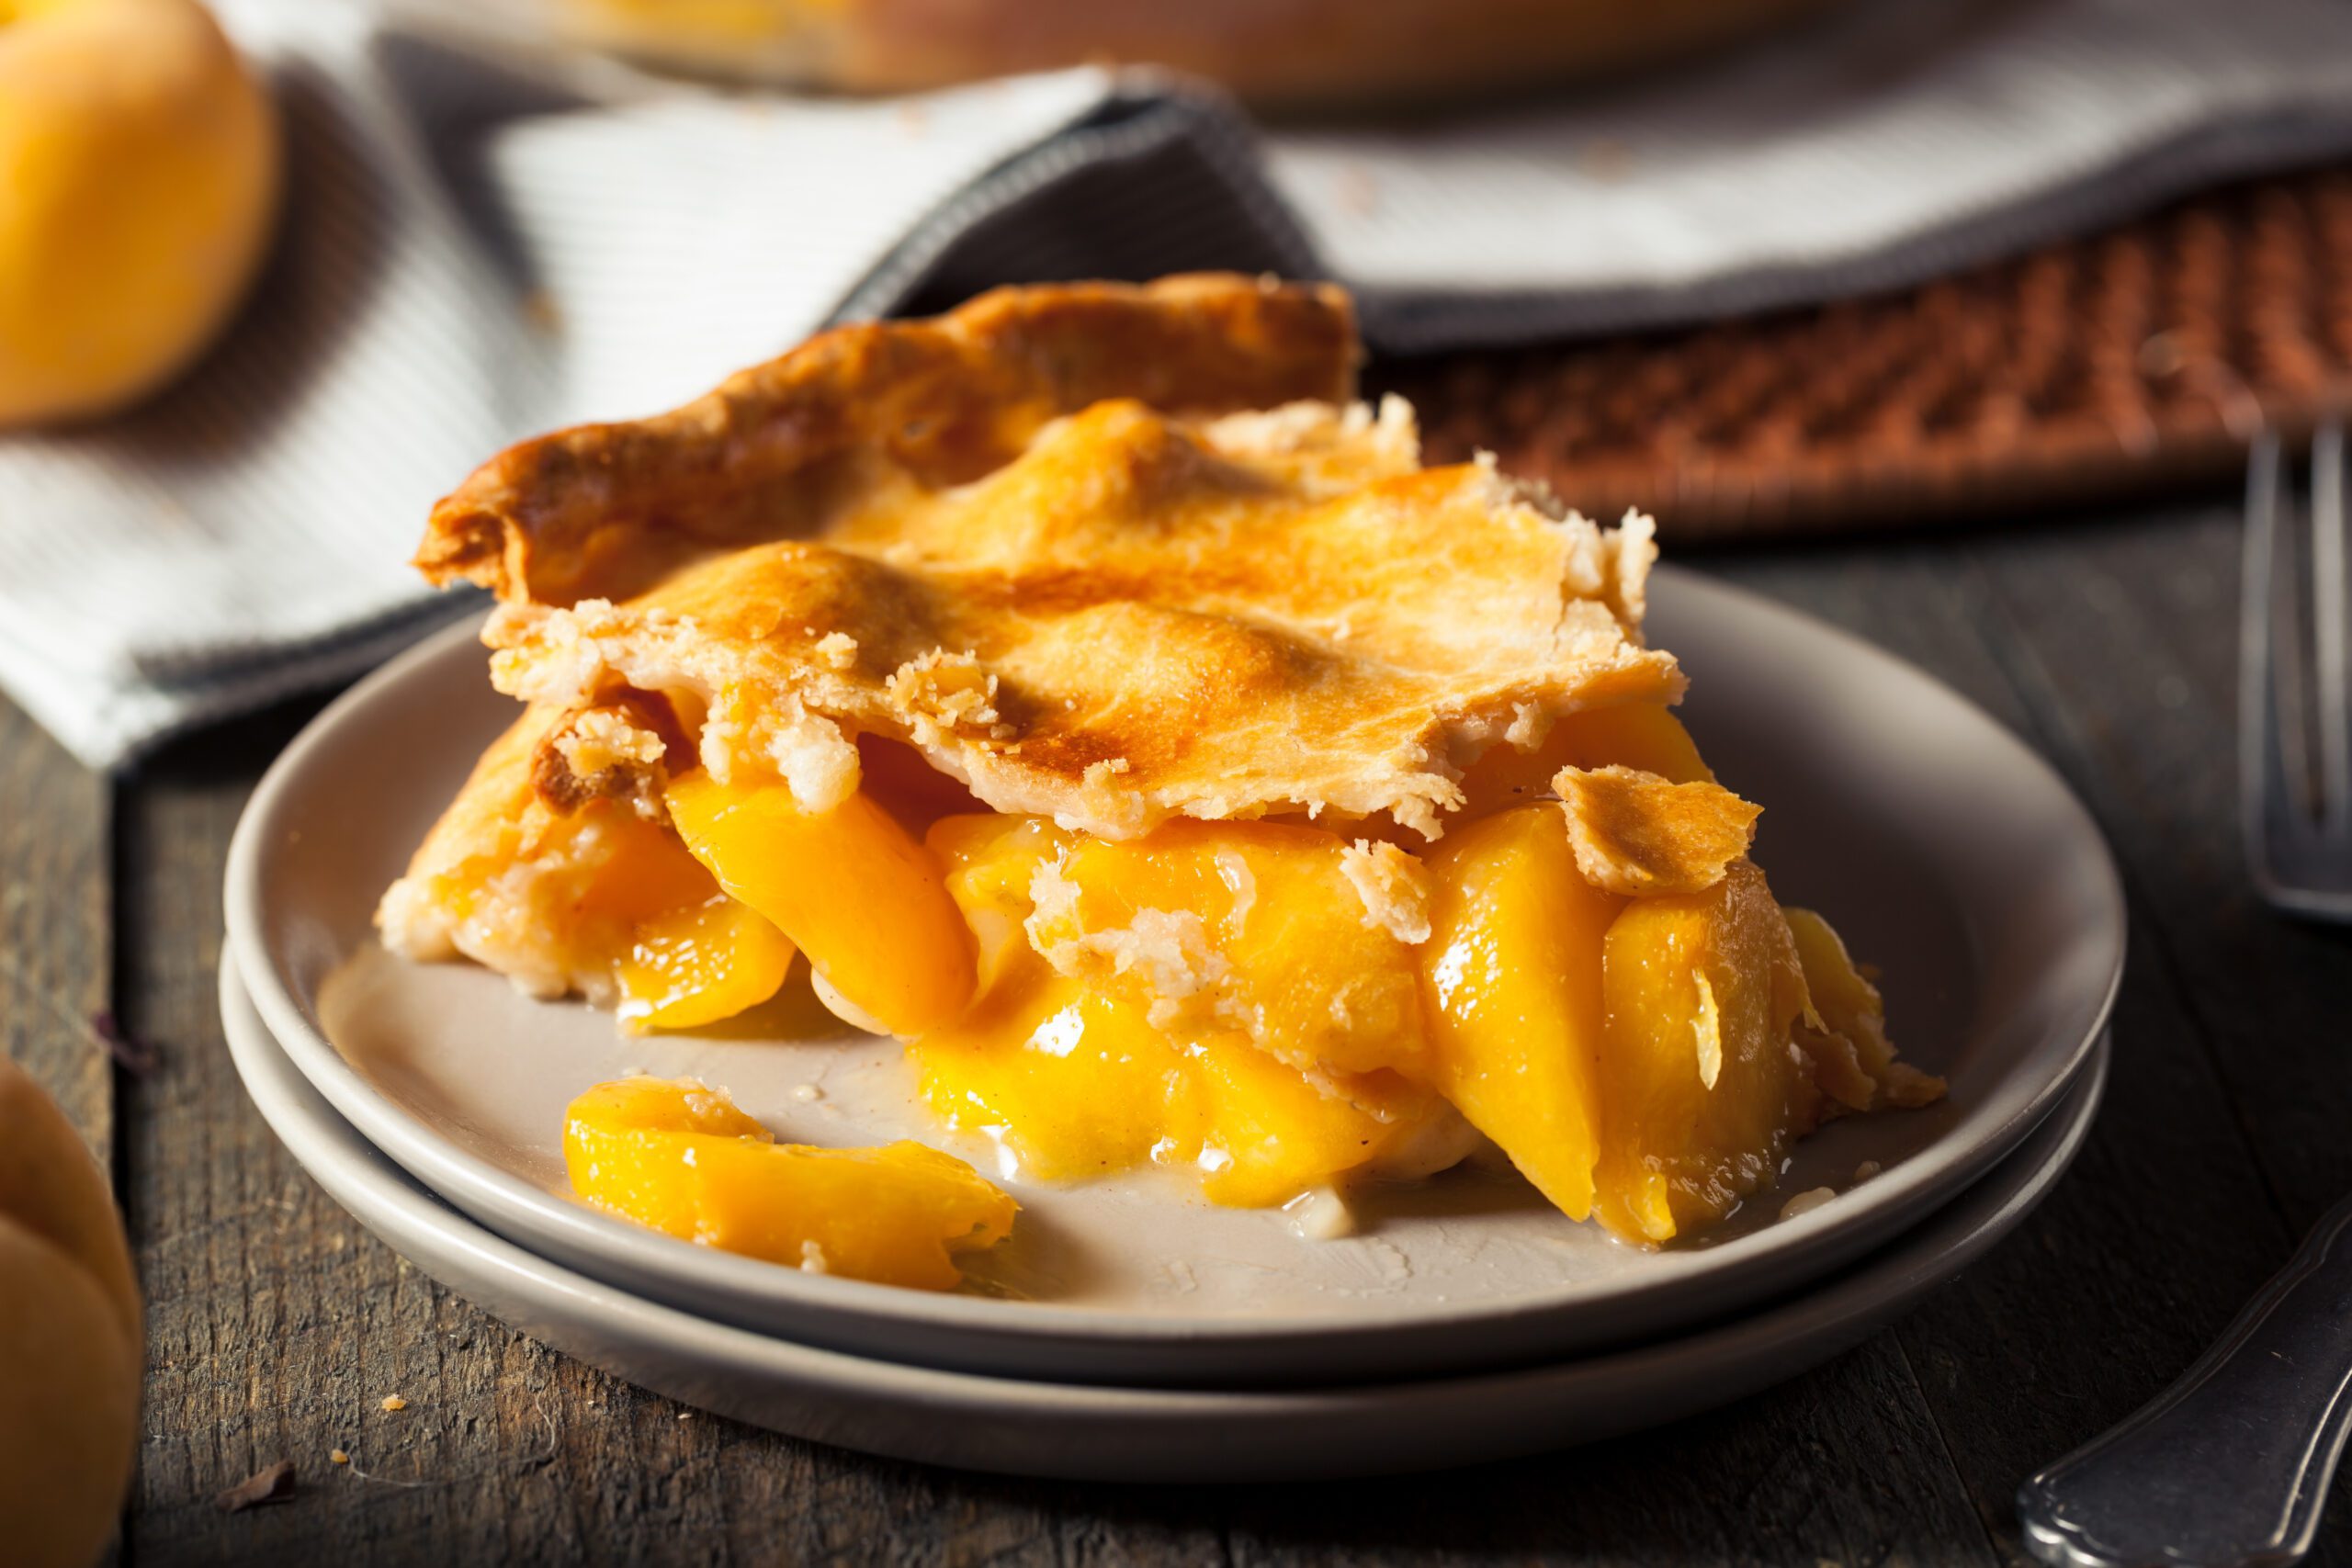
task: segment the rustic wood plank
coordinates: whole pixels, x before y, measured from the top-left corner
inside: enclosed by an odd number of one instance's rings
[[[1331,1487],[1303,1507],[1285,1495],[1260,1492],[1257,1507],[1236,1510],[1235,1558],[1239,1563],[1521,1562],[1616,1564],[1858,1564],[1984,1562],[1990,1555],[1894,1340],[1883,1334],[1829,1366],[1721,1411],[1645,1434],[1476,1471]]]
[[[1989,560],[1984,569],[2007,623],[2004,640],[2026,683],[2064,723],[2061,737],[2121,853],[2139,869],[2165,962],[2177,969],[2271,1187],[2298,1233],[2352,1186],[2352,1149],[2341,1131],[2352,1119],[2352,1070],[2347,1070],[2341,996],[2352,975],[2352,931],[2278,916],[2257,899],[2245,874],[2236,827],[2234,703],[2238,533],[2234,509],[2215,506],[2154,528],[2071,531]]]
[[[673,1465],[680,1437],[655,1427],[635,1454],[607,1443],[608,1405],[639,1403],[628,1391],[582,1392],[588,1375],[451,1298],[371,1240],[298,1170],[243,1097],[220,1042],[214,987],[220,940],[219,890],[227,835],[259,764],[288,736],[295,715],[280,714],[173,751],[130,785],[123,815],[122,1007],[134,1028],[165,1044],[163,1069],[129,1087],[126,1156],[134,1233],[151,1303],[150,1429],[128,1536],[134,1560],[149,1562],[494,1561],[517,1545],[541,1560],[584,1560],[597,1551],[576,1501],[605,1493],[617,1473]],[[215,1492],[280,1459],[298,1465],[300,1489],[291,1504],[226,1516],[210,1506]],[[411,1402],[396,1415],[378,1406],[393,1393]],[[352,1456],[349,1467],[330,1462],[336,1447]]]
[[[23,1067],[55,1100],[103,1165],[115,1170],[115,1065],[91,1021],[110,1004],[109,789],[107,779],[84,768],[15,705],[0,697],[0,1053]],[[113,1562],[119,1546],[109,1546],[105,1561]]]
[[[112,1062],[90,1021],[109,1004],[107,782],[80,765],[13,705],[0,697],[0,1051],[25,1068],[62,1106],[100,1160],[111,1166],[114,1122]]]
[[[2112,1380],[2106,1406],[2075,1435],[2088,1436],[2167,1382],[2286,1258],[2303,1230],[2352,1183],[2352,1157],[2340,1134],[2352,1106],[2336,995],[2351,974],[2345,932],[2277,917],[2252,894],[2236,830],[2235,682],[2239,534],[2235,507],[2214,504],[2126,530],[2074,528],[1997,553],[1980,566],[1999,615],[1992,637],[2053,744],[2110,833],[2146,917],[2134,940],[2174,985],[2145,1027],[2193,1032],[2202,1042],[2282,1225],[2260,1224],[2245,1200],[2211,1202],[2193,1185],[2159,1195],[2142,1187],[2101,1186],[2113,1223],[2200,1239],[2192,1255],[2143,1247],[2118,1285],[2155,1309],[2146,1344],[2167,1346],[2169,1365]],[[2352,1510],[2339,1495],[2312,1562],[2352,1562]],[[2153,1156],[2178,1116],[2177,1100],[2140,1121],[2140,1153]],[[2183,1265],[2241,1287],[2223,1310],[2207,1309]],[[2255,1258],[2223,1258],[2219,1243],[2233,1233],[2259,1239]]]

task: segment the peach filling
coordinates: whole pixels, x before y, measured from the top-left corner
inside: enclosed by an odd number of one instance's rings
[[[1039,818],[967,811],[933,817],[922,839],[866,792],[823,814],[803,810],[780,781],[683,774],[666,791],[677,835],[726,895],[640,921],[633,956],[621,965],[628,1018],[644,1027],[693,1027],[771,995],[795,946],[806,953],[834,1010],[907,1038],[924,1101],[949,1126],[994,1139],[1006,1171],[1061,1181],[1156,1164],[1188,1170],[1211,1202],[1261,1207],[1366,1177],[1423,1175],[1461,1159],[1484,1135],[1560,1211],[1648,1246],[1714,1222],[1776,1177],[1792,1144],[1830,1113],[1931,1100],[1942,1086],[1894,1061],[1876,993],[1819,917],[1781,908],[1750,862],[1711,863],[1703,891],[1631,897],[1597,886],[1550,782],[1564,768],[1628,767],[1677,784],[1712,780],[1685,731],[1664,707],[1636,704],[1563,719],[1528,750],[1499,746],[1466,771],[1462,817],[1425,854],[1300,822],[1172,822],[1130,842],[1097,840]]]
[[[766,1260],[876,1282],[935,1290],[951,1289],[962,1280],[957,1257],[992,1246],[1009,1235],[1018,1205],[959,1159],[908,1141],[876,1148],[827,1149],[781,1144],[721,1093],[696,1083],[635,1077],[597,1085],[571,1103],[564,1126],[564,1156],[574,1191],[593,1204],[680,1238]]]
[[[1175,823],[1132,845],[1088,840],[1031,818],[960,815],[935,823],[927,840],[947,869],[947,886],[979,940],[983,991],[963,1020],[910,1043],[926,1103],[950,1125],[995,1136],[1012,1163],[1046,1180],[1087,1177],[1153,1163],[1193,1169],[1210,1201],[1246,1207],[1269,1206],[1413,1152],[1453,1119],[1442,1100],[1394,1069],[1420,1038],[1411,953],[1392,937],[1363,926],[1358,897],[1336,870],[1343,842],[1326,833],[1254,824]]]
[[[1560,810],[1531,805],[1506,810],[1448,835],[1430,862],[1438,890],[1421,972],[1427,1014],[1436,1039],[1437,1083],[1444,1094],[1560,1211],[1579,1221],[1591,1213],[1601,1132],[1598,1077],[1604,1048],[1603,942],[1628,900],[1595,889],[1577,872]]]

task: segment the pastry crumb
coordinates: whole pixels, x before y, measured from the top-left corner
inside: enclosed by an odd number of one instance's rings
[[[1523,751],[1536,750],[1553,728],[1554,716],[1535,704],[1515,702],[1512,705],[1512,719],[1504,735],[1505,741],[1514,749]]]
[[[338,1466],[347,1466],[350,1462],[350,1457],[346,1450],[341,1448],[335,1448],[331,1450],[329,1458],[332,1463]]]
[[[855,667],[859,645],[856,639],[844,632],[834,631],[817,640],[814,646],[816,652],[828,667],[837,672],[847,672]]]
[[[1883,1168],[1881,1163],[1875,1160],[1867,1160],[1859,1164],[1853,1174],[1852,1180],[1857,1184],[1866,1181],[1882,1173]]]
[[[1431,881],[1419,859],[1390,842],[1359,839],[1341,851],[1340,870],[1363,904],[1364,923],[1409,946],[1426,942],[1431,933],[1428,904]]]
[[[379,1407],[383,1412],[396,1413],[407,1409],[408,1402],[397,1393],[386,1396],[380,1401]]]
[[[989,732],[1002,717],[995,705],[999,686],[998,676],[985,670],[972,652],[954,653],[936,647],[928,653],[902,663],[886,681],[884,690],[890,705],[909,726],[915,745],[929,749],[951,743],[960,732]]]

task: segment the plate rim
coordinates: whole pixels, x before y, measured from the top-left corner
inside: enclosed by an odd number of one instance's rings
[[[910,1292],[831,1276],[813,1276],[708,1250],[629,1224],[537,1187],[449,1142],[383,1092],[340,1053],[304,1001],[285,957],[266,943],[262,869],[271,824],[297,793],[307,763],[375,699],[475,639],[480,618],[468,617],[432,635],[344,692],[309,723],[267,770],[242,813],[231,843],[222,895],[230,947],[256,1008],[291,1060],[338,1112],[398,1165],[502,1234],[561,1252],[577,1267],[670,1281],[698,1297],[727,1297],[747,1317],[793,1316],[795,1329],[825,1337],[829,1322],[854,1338],[884,1329],[947,1336],[966,1360],[1048,1346],[1059,1359],[1080,1345],[1125,1348],[1143,1342],[1172,1354],[1312,1343],[1326,1352],[1337,1342],[1361,1359],[1372,1347],[1405,1337],[1521,1326],[1531,1320],[1688,1290],[1746,1265],[1788,1282],[1836,1265],[1802,1260],[1882,1243],[1965,1188],[2030,1134],[2075,1080],[2109,1021],[2120,986],[2128,934],[2120,877],[2102,832],[2057,771],[1990,715],[1926,671],[1841,628],[1762,595],[1668,566],[1653,578],[1654,597],[1713,598],[1836,641],[1843,657],[1889,666],[1932,688],[2041,779],[2069,821],[2067,839],[2086,853],[2106,953],[2104,985],[2084,1029],[2031,1094],[1973,1134],[1968,1152],[1929,1169],[1912,1160],[1871,1180],[1861,1204],[1835,1204],[1706,1250],[1666,1255],[1690,1260],[1573,1302],[1537,1293],[1482,1303],[1417,1307],[1353,1321],[1295,1314],[1185,1317]],[[1938,1136],[1950,1142],[1965,1121]]]
[[[2066,1097],[2065,1118],[2045,1150],[2010,1173],[2013,1152],[1928,1219],[1845,1268],[1750,1312],[1628,1347],[1507,1367],[1374,1382],[1304,1387],[1213,1388],[1108,1384],[993,1374],[856,1354],[707,1317],[577,1270],[499,1235],[418,1181],[334,1110],[256,1009],[236,964],[220,965],[219,987],[224,1033],[240,1079],[271,1133],[328,1196],[401,1257],[408,1254],[379,1209],[407,1212],[392,1229],[414,1228],[513,1280],[539,1313],[549,1301],[572,1303],[588,1351],[526,1326],[532,1337],[638,1385],[795,1437],[948,1468],[1068,1479],[1188,1483],[1305,1480],[1423,1470],[1572,1446],[1692,1416],[1806,1372],[1914,1308],[2004,1241],[2059,1185],[2087,1142],[2109,1085],[2113,1047],[2103,1029]],[[689,1353],[837,1398],[893,1400],[936,1416],[978,1417],[978,1438],[959,1443],[952,1420],[928,1443],[870,1444],[784,1426],[736,1401],[662,1388],[609,1366],[615,1315],[642,1342]],[[1232,1430],[1382,1421],[1392,1434],[1423,1418],[1500,1400],[1522,1414],[1514,1437],[1492,1434],[1444,1457],[1364,1459],[1361,1444],[1382,1439],[1356,1431],[1353,1456],[1327,1466],[1310,1447],[1252,1438],[1228,1449]],[[1539,1410],[1558,1422],[1574,1410],[1577,1383],[1668,1380],[1681,1393],[1663,1399],[1624,1400],[1557,1438],[1525,1429]],[[1193,1443],[1185,1459],[1147,1473],[1130,1441],[1139,1427],[1213,1426],[1218,1441]],[[1086,1440],[1064,1439],[1080,1462],[1041,1462],[1035,1440],[1003,1442],[1006,1423],[1080,1425]],[[253,1052],[275,1051],[288,1082],[257,1088]],[[415,1263],[471,1303],[479,1291]],[[1122,1441],[1098,1450],[1106,1431]]]

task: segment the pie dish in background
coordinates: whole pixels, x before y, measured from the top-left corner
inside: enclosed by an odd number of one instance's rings
[[[1150,0],[531,0],[545,24],[591,45],[693,71],[859,93],[907,92],[999,75],[1092,63],[1154,64],[1210,79],[1264,107],[1360,107],[1522,88],[1637,68],[1736,39],[1827,7],[1835,0],[1656,0],[1635,6],[1607,0],[1214,0],[1174,6]]]

